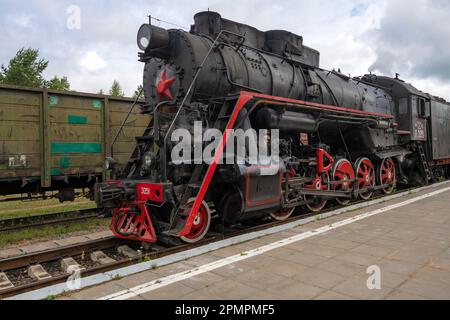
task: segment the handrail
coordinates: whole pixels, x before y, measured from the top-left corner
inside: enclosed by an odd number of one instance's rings
[[[122,123],[111,144],[110,149],[111,157],[114,157],[114,146],[118,139],[118,138],[122,131],[129,117],[133,111],[135,106],[136,106],[143,92],[143,87],[142,87],[139,92],[135,99],[135,100],[127,115]]]
[[[245,37],[241,35],[228,31],[222,30],[218,35],[212,44],[202,62],[198,68],[192,81],[184,97],[174,118],[168,130],[164,139],[163,147],[161,151],[161,173],[163,182],[167,182],[167,172],[166,167],[167,161],[166,157],[167,147],[168,140],[177,120],[191,93],[198,78],[198,77],[210,55],[218,43],[223,34],[227,34],[235,36],[242,39],[242,45],[245,41]]]

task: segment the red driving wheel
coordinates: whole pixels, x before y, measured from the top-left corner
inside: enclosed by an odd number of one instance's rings
[[[378,167],[377,174],[378,172],[378,183],[381,185],[389,185],[386,189],[382,189],[384,193],[388,195],[393,193],[394,190],[396,186],[396,172],[395,165],[394,161],[390,158],[387,158],[382,161]]]
[[[294,212],[295,210],[295,208],[286,208],[288,209],[283,209],[271,214],[270,215],[271,218],[277,221],[284,221],[290,218]]]
[[[353,166],[349,160],[345,159],[339,159],[334,165],[332,171],[332,175],[334,183],[333,185],[335,191],[349,191],[353,190],[353,186],[355,178],[355,172]],[[351,199],[343,198],[337,198],[336,200],[339,204],[344,205],[348,205],[351,201]]]
[[[364,192],[359,194],[360,198],[364,200],[369,200],[373,194],[373,190],[369,189],[375,187],[375,169],[372,162],[367,158],[360,158],[355,165],[355,169],[357,181],[357,186],[358,190],[364,190],[370,188]]]
[[[295,211],[295,208],[288,208],[286,209],[282,209],[276,212],[270,214],[270,217],[275,220],[278,221],[284,221],[290,218]],[[295,170],[293,169],[291,170],[290,170],[288,174],[289,178],[294,178],[297,174]],[[285,197],[287,196],[286,194]]]
[[[317,176],[312,182],[304,184],[304,189],[311,190],[319,190],[326,191],[330,190],[328,174],[324,174]],[[305,195],[305,200],[310,202],[306,206],[310,211],[315,212],[319,212],[324,209],[327,203],[327,200],[323,200],[321,197]]]
[[[181,237],[180,236],[181,240],[187,243],[195,243],[203,239],[206,235],[209,230],[211,222],[211,211],[209,207],[205,201],[203,201],[200,207],[197,215],[193,222],[190,232],[188,235]],[[195,198],[188,200],[187,208],[191,208],[195,202]]]

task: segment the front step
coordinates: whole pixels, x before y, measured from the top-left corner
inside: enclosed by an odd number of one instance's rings
[[[175,228],[165,231],[162,232],[163,235],[171,237],[178,237],[179,233],[184,229],[184,224],[181,224]]]

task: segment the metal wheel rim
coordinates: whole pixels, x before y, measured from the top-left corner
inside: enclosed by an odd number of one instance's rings
[[[274,213],[270,214],[270,217],[276,221],[284,221],[288,219],[292,216],[295,211],[295,208],[291,208],[291,209],[280,210]]]
[[[201,241],[206,235],[209,229],[211,222],[211,212],[207,204],[204,200],[194,221],[189,234],[185,236],[179,237],[183,242],[190,243],[195,243]],[[191,199],[188,203],[187,207],[192,206],[196,199]]]
[[[382,190],[385,194],[389,195],[392,194],[396,186],[396,172],[395,165],[394,161],[390,158],[387,158],[382,161],[378,168],[378,177],[380,185],[382,185],[387,184],[384,182],[392,182],[391,186]],[[389,178],[389,170],[391,175]],[[382,173],[385,172],[384,174]]]
[[[363,189],[369,187],[375,187],[375,172],[373,164],[368,158],[361,158],[356,162],[355,169],[355,173],[358,180],[358,184],[357,189]],[[374,192],[369,192],[363,194],[359,194],[359,197],[364,200],[368,200],[372,197]],[[369,178],[369,181],[363,181],[365,175],[368,175],[369,171],[371,171]],[[362,167],[364,164],[365,168]]]
[[[332,173],[333,181],[337,181],[336,177],[340,178],[342,177],[337,176],[338,168],[344,163],[348,164],[352,171],[352,175],[351,173],[348,179],[352,180],[355,178],[355,174],[354,169],[351,163],[351,162],[346,159],[339,159],[341,160],[337,161],[333,167]],[[338,203],[338,204],[346,206],[347,205],[351,203],[351,199],[347,199],[335,198]],[[350,182],[348,188],[348,189],[343,190],[345,191],[353,189],[353,182]],[[339,189],[335,188],[339,185],[334,184],[332,189],[340,191],[343,189]]]
[[[319,212],[323,210],[327,204],[329,200],[324,200],[316,204],[312,204],[310,203],[306,204],[306,207],[312,212]],[[330,188],[329,184],[324,183],[324,181],[323,177],[320,177],[322,188],[321,186],[320,190],[330,190]],[[315,185],[318,179],[317,177],[313,182],[311,186],[305,186],[304,185],[305,189],[309,189],[318,190],[314,185]],[[321,198],[318,197],[305,195],[304,197],[307,201],[309,197],[316,200]],[[327,174],[326,177],[329,181],[328,175]]]

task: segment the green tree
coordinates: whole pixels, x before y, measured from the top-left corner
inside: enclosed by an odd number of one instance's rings
[[[117,80],[114,80],[114,81],[109,92],[110,95],[113,96],[120,97],[124,97],[125,95],[120,84]]]
[[[56,90],[69,91],[70,89],[70,84],[67,78],[67,77],[58,78],[56,75],[54,78],[49,81],[46,82],[46,87],[49,89]]]
[[[42,75],[43,71],[47,68],[49,62],[44,59],[39,59],[39,50],[30,48],[22,48],[17,53],[15,57],[10,60],[8,66],[1,65],[0,76],[0,81],[4,84],[33,87],[44,87],[45,81]]]
[[[143,89],[143,85],[139,85],[135,91],[132,97],[135,99],[138,98],[139,93],[140,95],[139,99],[142,95],[142,92],[141,92]]]

